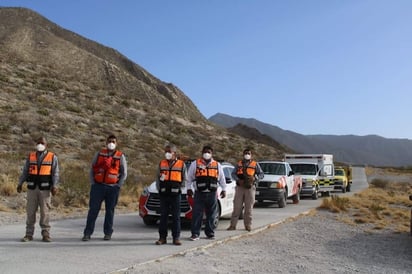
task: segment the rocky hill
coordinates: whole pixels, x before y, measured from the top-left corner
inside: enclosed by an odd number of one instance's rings
[[[182,154],[197,158],[203,144],[212,144],[215,149],[215,156],[234,162],[241,156],[241,152],[245,146],[250,146],[255,152],[256,157],[280,159],[283,153],[283,147],[276,147],[246,138],[208,121],[186,95],[177,87],[171,83],[165,83],[114,49],[109,48],[62,28],[33,11],[22,8],[0,8],[0,148],[2,152],[0,162],[5,168],[5,172],[0,179],[0,184],[6,180],[16,181],[27,152],[34,148],[33,139],[40,134],[47,135],[50,149],[56,152],[60,159],[62,170],[62,183],[69,183],[74,180],[87,181],[87,174],[92,156],[104,143],[106,136],[111,132],[119,137],[119,148],[126,153],[129,164],[129,183],[137,182],[146,184],[153,179],[156,166],[163,153],[162,149],[165,143],[170,142],[175,143]]]
[[[242,124],[257,130],[262,134],[269,136],[281,144],[301,153],[326,153],[333,154],[336,161],[350,164],[354,164],[382,166],[412,166],[412,140],[404,139],[389,139],[374,135],[363,136],[349,135],[338,136],[336,135],[304,135],[294,132],[288,130],[284,130],[276,126],[261,122],[255,119],[236,117],[221,113],[217,113],[208,119],[215,124],[228,128],[231,128],[239,124]]]

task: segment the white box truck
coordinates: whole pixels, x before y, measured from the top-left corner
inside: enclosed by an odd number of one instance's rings
[[[334,189],[334,171],[333,154],[285,154],[284,161],[289,163],[294,173],[302,177],[302,183],[301,196],[311,196],[313,200],[318,198],[319,193],[329,195]]]

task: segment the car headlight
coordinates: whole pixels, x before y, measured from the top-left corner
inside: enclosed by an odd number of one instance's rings
[[[147,187],[146,186],[143,190],[141,195],[144,196],[149,196],[150,194],[150,193]]]
[[[278,188],[279,187],[279,183],[277,182],[272,182],[269,186],[269,188]]]

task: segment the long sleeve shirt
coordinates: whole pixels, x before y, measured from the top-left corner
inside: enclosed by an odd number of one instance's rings
[[[57,187],[59,183],[59,165],[57,156],[54,154],[52,162],[51,176],[52,180],[52,187]],[[29,175],[29,171],[30,161],[29,157],[28,157],[23,167],[22,173],[19,179],[18,185],[21,186],[28,179]],[[39,166],[40,166],[42,162],[48,151],[46,150],[42,152],[36,152],[37,156],[38,167]]]
[[[197,190],[196,179],[196,168],[197,166],[196,161],[193,161],[189,167],[187,174],[187,189]],[[216,163],[218,164],[218,183],[222,189],[222,191],[226,191],[226,181],[223,169],[220,163]],[[214,159],[211,159],[209,163],[207,163],[202,159],[206,165],[207,165],[215,161]]]

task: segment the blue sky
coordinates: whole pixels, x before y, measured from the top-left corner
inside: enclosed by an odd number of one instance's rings
[[[183,0],[146,0],[20,1],[0,0],[0,6],[16,6],[29,8],[39,13],[60,26],[118,51],[163,81],[175,84],[193,101],[203,115],[208,118],[218,112],[240,117],[251,118],[302,134],[365,135],[374,134],[389,138],[412,138],[412,21],[412,0],[313,0],[309,1],[285,0],[211,0],[207,1]]]

